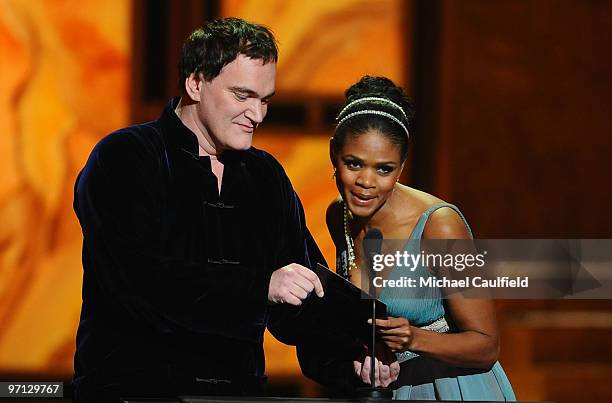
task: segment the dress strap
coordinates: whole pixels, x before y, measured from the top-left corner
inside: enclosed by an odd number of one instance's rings
[[[424,228],[431,214],[437,210],[445,207],[453,209],[461,218],[466,226],[471,237],[474,238],[470,227],[465,218],[461,212],[458,207],[449,203],[438,203],[429,207],[421,216],[419,220],[415,226],[411,234],[410,239],[421,239]]]

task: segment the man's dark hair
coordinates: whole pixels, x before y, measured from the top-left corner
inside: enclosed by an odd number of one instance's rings
[[[193,32],[186,40],[183,45],[181,59],[179,63],[179,88],[184,91],[185,80],[193,73],[201,73],[206,81],[210,81],[219,75],[223,67],[232,62],[241,54],[253,59],[261,59],[264,64],[271,62],[277,63],[278,57],[278,51],[276,41],[270,29],[262,25],[254,24],[238,18],[223,18],[206,23],[203,27]]]

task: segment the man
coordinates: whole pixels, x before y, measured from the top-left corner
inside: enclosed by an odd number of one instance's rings
[[[324,260],[305,225],[303,208],[280,164],[269,154],[251,147],[253,133],[266,115],[269,99],[274,95],[277,49],[273,34],[265,27],[232,18],[209,22],[185,41],[179,70],[182,97],[171,100],[157,121],[126,128],[108,135],[97,144],[76,182],[74,207],[83,231],[83,304],[77,338],[74,385],[76,402],[117,401],[119,396],[169,396],[183,394],[261,395],[264,380],[263,333],[268,325],[278,339],[294,344],[302,332],[296,323],[296,309],[309,294],[324,295],[319,278],[308,268]]]

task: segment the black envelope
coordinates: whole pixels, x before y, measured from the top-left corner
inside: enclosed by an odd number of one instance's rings
[[[319,263],[315,271],[319,277],[324,289],[324,298],[311,298],[319,320],[326,326],[359,338],[364,341],[369,341],[371,337],[371,326],[366,321],[372,317],[372,298],[350,282]],[[375,300],[376,308],[376,317],[383,318],[387,316],[387,307],[381,300]]]

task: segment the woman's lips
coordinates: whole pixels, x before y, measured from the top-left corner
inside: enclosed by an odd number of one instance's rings
[[[374,203],[376,196],[370,195],[361,194],[352,192],[350,192],[352,201],[355,204],[359,206],[368,206]]]

